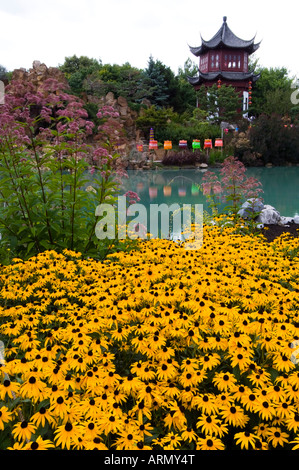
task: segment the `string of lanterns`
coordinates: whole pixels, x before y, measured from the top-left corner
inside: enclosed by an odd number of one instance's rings
[[[158,141],[154,139],[154,131],[151,127],[150,132],[149,147],[148,145],[149,150],[153,150],[158,149]],[[192,147],[193,151],[197,149],[201,149],[201,141],[197,139],[193,139],[192,143]],[[204,144],[203,149],[209,149],[213,148],[212,139],[204,139]],[[164,150],[172,150],[172,140],[164,140]],[[216,138],[214,143],[214,147],[223,147],[223,138]],[[179,140],[179,148],[184,149],[188,148],[188,144],[187,140]],[[143,144],[139,142],[136,146],[136,149],[141,152],[143,151]],[[225,131],[229,131],[226,128]]]

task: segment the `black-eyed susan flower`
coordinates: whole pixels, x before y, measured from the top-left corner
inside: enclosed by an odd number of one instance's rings
[[[40,436],[38,436],[35,441],[28,442],[24,448],[24,450],[46,450],[51,449],[55,447],[54,443],[50,440],[48,439],[44,439]]]
[[[13,429],[12,432],[13,437],[19,441],[25,441],[25,440],[29,441],[31,437],[31,435],[35,433],[36,429],[36,426],[24,420],[15,424]]]
[[[181,435],[183,440],[189,443],[194,442],[196,441],[198,437],[195,431],[190,427],[186,427],[182,432]]]
[[[48,423],[52,426],[56,421],[56,420],[53,415],[47,407],[41,406],[38,411],[34,414],[32,415],[31,420],[36,427],[42,426],[40,427],[45,427],[46,423]]]
[[[10,422],[13,419],[14,413],[11,412],[6,406],[2,406],[0,409],[0,431],[2,430],[3,432],[6,423]]]
[[[215,375],[212,381],[220,391],[227,391],[231,389],[235,384],[237,380],[233,374],[229,372],[218,372],[220,373],[215,373]]]
[[[218,407],[217,400],[214,394],[200,394],[195,396],[192,401],[192,406],[202,411],[202,413],[209,414],[215,414],[217,411]]]
[[[240,445],[241,449],[245,449],[247,450],[250,448],[254,448],[257,437],[257,436],[249,431],[243,431],[238,433],[237,432],[234,436],[234,440],[235,439],[237,445]]]
[[[96,437],[92,440],[85,443],[84,448],[86,450],[108,450],[108,448],[101,438],[102,437]]]
[[[79,436],[81,437],[82,433],[82,428],[79,424],[74,422],[73,423],[67,422],[65,424],[58,426],[54,433],[54,439],[57,446],[61,446],[62,449],[67,448],[65,449],[70,450],[71,446],[75,444]]]
[[[222,421],[216,417],[217,416],[211,414],[207,415],[203,414],[197,421],[196,426],[199,429],[203,432],[210,435],[218,435],[219,425]]]
[[[116,450],[130,450],[137,449],[137,443],[140,439],[140,437],[137,432],[134,432],[134,430],[129,428],[128,430],[121,430],[117,437],[115,443]]]
[[[226,423],[230,424],[234,426],[244,428],[249,420],[249,417],[245,414],[243,409],[238,405],[230,404],[225,404],[220,411],[220,415],[222,416]]]
[[[199,450],[224,450],[225,446],[223,442],[218,438],[213,436],[207,436],[203,438],[198,438],[196,444],[196,449]]]
[[[299,413],[297,412],[293,412],[288,415],[285,420],[285,425],[289,432],[290,431],[298,432],[299,428]]]
[[[4,402],[6,397],[8,398],[15,399],[17,394],[19,393],[20,384],[18,382],[14,382],[10,380],[6,377],[1,385],[0,383],[0,399]]]
[[[279,427],[275,427],[273,426],[268,428],[267,433],[267,442],[269,443],[275,448],[278,446],[284,446],[284,444],[288,442],[289,433],[283,432]]]
[[[162,438],[161,442],[165,450],[173,450],[178,448],[179,447],[182,440],[182,437],[178,434],[171,431],[172,432],[168,432],[164,438]]]
[[[255,402],[254,408],[258,414],[261,418],[261,419],[266,421],[270,420],[274,417],[275,411],[275,407],[271,404],[270,400],[259,397],[259,398],[256,403]]]

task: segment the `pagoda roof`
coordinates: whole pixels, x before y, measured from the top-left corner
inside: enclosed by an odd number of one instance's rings
[[[199,75],[195,77],[188,77],[188,80],[191,85],[199,85],[205,82],[210,81],[214,81],[218,79],[222,79],[230,81],[238,81],[251,80],[254,82],[258,80],[260,74],[255,74],[252,72],[227,72],[219,71],[215,72],[203,73],[199,71]]]
[[[201,36],[202,42],[201,46],[197,47],[193,47],[189,46],[190,50],[195,56],[199,56],[209,50],[214,49],[224,48],[239,49],[245,50],[251,54],[256,51],[259,47],[261,43],[254,43],[255,36],[249,40],[245,40],[241,39],[235,35],[227,25],[227,18],[228,17],[224,16],[222,25],[218,32],[208,41],[205,41]]]

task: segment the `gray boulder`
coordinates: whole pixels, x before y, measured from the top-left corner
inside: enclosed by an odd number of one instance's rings
[[[265,205],[261,212],[260,213],[257,219],[257,222],[263,224],[276,224],[280,222],[281,216],[280,214],[273,206],[269,205]]]
[[[264,208],[265,207],[261,200],[257,199],[249,199],[244,203],[242,204],[241,208],[238,212],[239,216],[243,218],[247,218],[253,216],[253,215],[261,212]]]

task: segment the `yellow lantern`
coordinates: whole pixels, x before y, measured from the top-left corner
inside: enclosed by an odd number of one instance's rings
[[[172,190],[171,186],[164,186],[163,189],[164,196],[171,196]]]
[[[165,150],[169,150],[172,149],[172,141],[164,141],[164,148]]]

